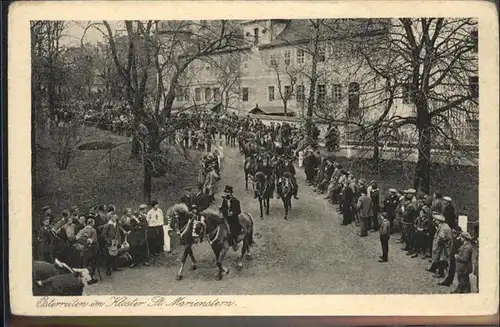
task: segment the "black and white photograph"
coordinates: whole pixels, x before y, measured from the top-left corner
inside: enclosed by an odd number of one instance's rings
[[[31,260],[23,259],[24,268],[31,266],[30,294],[41,309],[55,297],[109,296],[117,307],[149,295],[149,306],[162,306],[166,296],[172,297],[168,306],[191,306],[189,296],[210,296],[222,307],[231,305],[226,296],[259,295],[445,295],[481,294],[479,267],[498,272],[494,257],[479,256],[484,247],[498,251],[498,236],[480,242],[480,227],[486,219],[498,223],[498,212],[492,217],[480,215],[480,147],[483,124],[479,113],[490,100],[483,97],[483,76],[479,73],[482,26],[477,15],[405,15],[362,17],[357,15],[334,17],[325,12],[324,17],[264,16],[251,19],[230,18],[184,19],[120,19],[29,19],[29,77],[29,94],[25,94],[31,162],[25,182],[31,194],[21,196],[28,215],[14,218],[23,222],[23,245],[30,250]],[[482,154],[481,160],[499,160]]]

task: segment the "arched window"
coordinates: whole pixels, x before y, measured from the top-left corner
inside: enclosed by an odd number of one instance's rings
[[[360,116],[359,103],[360,85],[356,82],[352,82],[349,84],[348,91],[348,117],[350,118],[355,117],[359,117]]]

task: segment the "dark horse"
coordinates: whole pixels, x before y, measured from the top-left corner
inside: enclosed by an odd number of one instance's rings
[[[228,238],[229,234],[229,228],[225,220],[220,213],[212,209],[207,209],[200,213],[200,218],[198,221],[192,212],[189,212],[187,207],[184,203],[176,204],[167,210],[167,215],[172,218],[173,228],[180,237],[181,243],[184,247],[184,251],[181,261],[181,265],[175,280],[181,280],[184,267],[188,254],[192,261],[192,270],[196,270],[196,262],[192,250],[192,245],[198,242],[200,243],[206,238],[208,242],[211,246],[216,258],[216,264],[218,268],[216,279],[221,280],[224,274],[229,273],[229,270],[223,266],[223,261],[229,248]],[[253,228],[254,224],[253,219],[249,213],[241,213],[238,217],[242,230],[237,238],[237,243],[243,241],[241,255],[237,260],[236,266],[239,271],[243,266],[242,260],[245,255],[250,261],[251,257],[250,248],[253,243]]]
[[[292,206],[291,203],[291,199],[295,191],[295,187],[293,184],[292,179],[292,175],[288,172],[284,172],[282,176],[279,178],[278,183],[278,194],[282,200],[285,210],[285,215],[284,219],[287,220],[288,215],[288,211],[291,210]]]
[[[246,156],[248,157],[245,157],[244,165],[245,183],[245,188],[248,189],[248,180],[249,176],[252,181],[252,186],[254,189],[255,185],[253,184],[254,180],[254,176],[257,170],[258,163],[256,158],[255,158],[251,156]]]
[[[273,193],[274,183],[271,176],[268,180],[263,172],[260,171],[255,174],[256,186],[256,191],[259,202],[260,210],[260,218],[263,219],[263,209],[264,207],[267,215],[269,215],[270,199]]]

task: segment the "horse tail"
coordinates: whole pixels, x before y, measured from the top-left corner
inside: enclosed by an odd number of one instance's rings
[[[253,236],[254,232],[254,221],[252,216],[250,213],[246,212],[247,216],[248,215],[250,222],[249,230],[247,236],[248,234],[248,245],[251,246],[254,244],[254,240]]]

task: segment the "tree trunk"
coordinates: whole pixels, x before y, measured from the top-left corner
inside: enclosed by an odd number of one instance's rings
[[[283,101],[284,107],[284,115],[287,116],[287,101]]]
[[[375,128],[374,132],[373,133],[373,151],[372,158],[373,170],[378,170],[379,166],[380,158],[379,139],[379,128]]]
[[[152,178],[151,174],[149,170],[149,165],[147,164],[146,157],[143,164],[144,168],[143,193],[144,202],[148,203],[152,202],[151,201],[152,187]]]
[[[417,110],[418,114],[417,121],[417,127],[419,136],[418,149],[418,158],[415,175],[414,189],[418,191],[419,190],[428,195],[430,190],[431,166],[431,148],[432,144],[431,139],[431,118],[426,103],[417,104]]]

